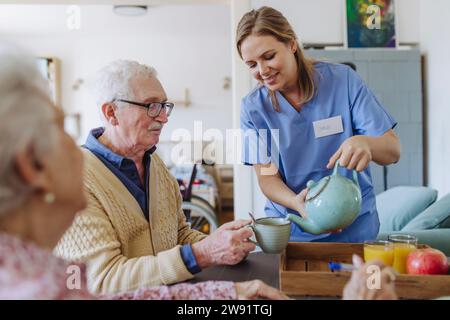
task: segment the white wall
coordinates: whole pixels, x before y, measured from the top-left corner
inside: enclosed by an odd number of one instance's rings
[[[251,176],[254,175],[253,168],[235,163],[233,172],[234,182],[234,210],[236,219],[248,219],[247,212],[251,211],[258,214],[255,207],[254,196],[259,194],[259,188],[254,183]],[[232,50],[232,62],[233,82],[233,124],[234,128],[239,128],[240,124],[240,116],[241,100],[251,89],[251,76],[246,65],[241,60],[236,50]],[[235,30],[243,14],[251,9],[251,5],[250,0],[231,0],[231,13],[230,17],[232,30]],[[230,40],[232,44],[236,42],[236,34],[232,31]]]
[[[345,0],[252,0],[252,7],[255,8],[265,5],[273,7],[281,11],[291,23],[300,39],[304,43],[319,43],[342,44],[344,41],[343,37]],[[420,39],[420,32],[418,20],[419,16],[419,0],[397,0],[398,26],[398,35],[400,43],[418,43]]]
[[[90,80],[97,70],[114,59],[132,59],[152,65],[156,68],[170,99],[179,100],[183,98],[185,88],[189,89],[192,104],[188,109],[181,105],[177,106],[160,138],[167,141],[174,129],[183,128],[193,130],[194,120],[202,120],[204,131],[208,128],[217,128],[221,130],[232,127],[231,89],[223,90],[223,78],[231,76],[230,9],[225,5],[165,6],[151,8],[145,17],[121,17],[113,14],[111,6],[81,6],[81,30],[72,32],[66,28],[67,6],[0,5],[0,34],[9,38],[40,56],[56,56],[62,61],[62,105],[70,112],[81,112],[83,135],[79,142],[83,142],[89,129],[100,124],[97,109],[88,88]],[[73,91],[72,86],[79,77],[85,81],[78,91]]]
[[[437,189],[440,196],[450,193],[450,143],[449,139],[450,135],[450,92],[449,88],[450,82],[450,63],[449,59],[450,55],[450,29],[446,23],[448,15],[450,11],[450,1],[446,0],[421,0],[420,23],[420,39],[422,51],[425,54],[427,66],[426,73],[427,110],[428,116],[427,127],[428,125],[428,136],[427,140],[428,148],[428,168],[429,185]]]

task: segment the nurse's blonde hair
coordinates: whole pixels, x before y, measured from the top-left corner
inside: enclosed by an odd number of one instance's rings
[[[279,41],[286,44],[295,41],[297,45],[297,49],[294,54],[299,70],[299,87],[302,94],[301,100],[298,104],[304,104],[310,101],[315,96],[314,71],[314,60],[305,57],[303,50],[299,44],[297,37],[292,27],[285,17],[279,11],[270,7],[264,6],[256,10],[252,10],[246,13],[241,19],[238,25],[236,33],[236,44],[240,57],[242,58],[241,46],[243,41],[249,36],[253,34],[258,35],[269,35],[273,36]],[[274,91],[268,90],[274,107],[277,112],[281,110]]]

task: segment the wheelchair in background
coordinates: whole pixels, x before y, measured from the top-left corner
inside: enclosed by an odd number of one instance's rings
[[[187,220],[190,224],[192,229],[198,230],[206,234],[209,234],[218,228],[219,224],[215,209],[211,205],[208,201],[203,198],[192,193],[192,190],[196,180],[197,172],[197,164],[194,164],[187,186],[182,179],[177,179],[182,197],[183,201],[182,204],[182,208]],[[207,163],[203,160],[201,165],[215,165]]]

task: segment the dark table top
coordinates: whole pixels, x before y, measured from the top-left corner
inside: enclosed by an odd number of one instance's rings
[[[192,283],[215,280],[240,282],[259,279],[271,286],[279,289],[279,270],[280,254],[268,254],[261,252],[253,252],[245,260],[238,264],[233,266],[221,266],[208,268],[195,275],[194,279],[190,281]],[[334,300],[338,298],[328,297],[302,296],[291,296],[290,297],[295,299],[304,300],[316,299],[321,300]]]
[[[238,282],[253,280],[258,279],[263,281],[267,284],[271,286],[279,289],[279,270],[280,254],[266,254],[262,252],[253,252],[245,260],[238,264],[233,266],[220,266],[208,268],[195,275],[195,278],[191,282],[197,282],[213,280],[231,281]],[[333,300],[338,299],[331,297],[315,297],[311,296],[307,297],[291,296],[291,298],[300,299],[306,299]]]
[[[279,288],[279,266],[280,254],[266,254],[262,252],[256,252],[250,254],[245,260],[238,264],[233,266],[221,266],[208,268],[195,275],[195,277],[191,282],[198,282],[212,280],[232,281],[239,282],[258,279],[275,288]]]

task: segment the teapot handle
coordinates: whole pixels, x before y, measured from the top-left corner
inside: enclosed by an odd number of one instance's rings
[[[359,187],[360,187],[358,179],[358,172],[356,170],[352,170],[353,172],[353,180],[355,184]],[[338,173],[338,166],[340,166],[339,161],[340,160],[337,160],[334,167],[333,171],[333,175],[339,174]]]

